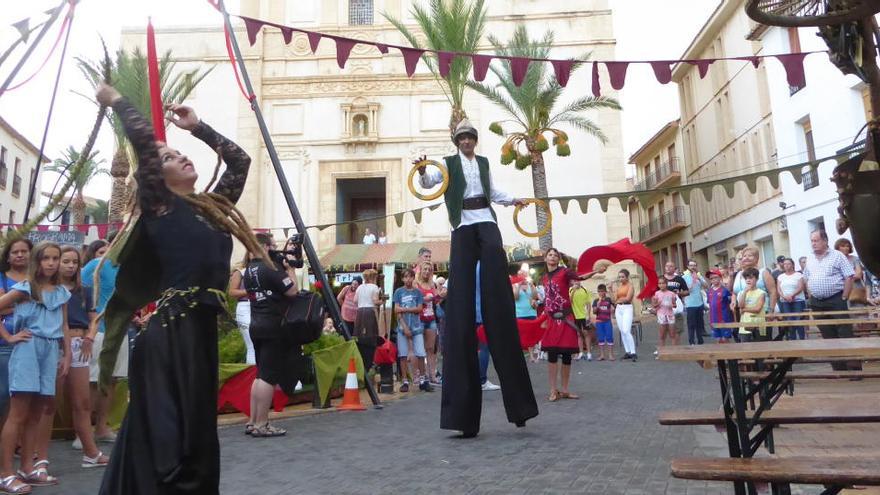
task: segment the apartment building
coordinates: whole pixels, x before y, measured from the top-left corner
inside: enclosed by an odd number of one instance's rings
[[[11,126],[7,121],[0,117],[0,224],[15,224],[22,223],[27,205],[30,188],[32,183],[41,177],[36,171],[37,158],[40,150]],[[38,198],[40,191],[38,186],[31,205],[33,211],[38,205]],[[50,160],[42,155],[41,163],[45,163]]]

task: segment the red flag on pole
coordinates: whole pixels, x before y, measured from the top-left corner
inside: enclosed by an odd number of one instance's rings
[[[162,141],[166,141],[164,118],[160,80],[154,32],[151,21],[148,17],[147,36],[147,58],[151,106],[152,122],[156,139]]]

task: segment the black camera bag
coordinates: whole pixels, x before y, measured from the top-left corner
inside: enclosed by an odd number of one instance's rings
[[[321,335],[323,327],[323,302],[321,297],[316,293],[308,291],[301,291],[292,299],[287,301],[287,306],[282,315],[282,327],[288,334],[295,345],[305,345],[318,339]]]

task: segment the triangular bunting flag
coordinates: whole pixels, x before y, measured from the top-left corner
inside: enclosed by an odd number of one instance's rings
[[[806,85],[804,68],[803,63],[806,53],[791,53],[793,54],[777,55],[776,57],[782,64],[786,72],[787,77],[787,81],[790,86],[801,87]]]
[[[416,69],[417,63],[424,52],[424,50],[411,48],[399,47],[404,60],[405,68],[407,76],[412,77]]]
[[[393,215],[396,224],[398,228],[402,227],[403,223],[404,215],[403,213],[398,213]]]
[[[440,51],[442,52],[437,52],[438,64],[438,70],[440,77],[447,78],[449,73],[452,61],[455,55],[449,52],[444,52]]]
[[[551,62],[553,66],[556,79],[558,84],[563,87],[567,85],[574,62],[571,60],[552,60]]]
[[[597,98],[601,96],[601,90],[599,78],[599,62],[593,62],[591,78],[592,79],[592,83],[591,87],[593,96]]]
[[[281,28],[282,35],[284,40],[285,45],[289,45],[292,40],[293,32],[291,29],[287,28]]]
[[[667,61],[654,61],[650,63],[654,72],[655,76],[657,80],[660,84],[666,84],[671,81],[672,77],[671,63]]]
[[[568,209],[571,201],[572,199],[567,197],[565,198],[561,198],[557,199],[557,202],[560,208],[560,209],[563,214],[567,214]]]
[[[36,225],[37,231],[41,232],[45,232],[48,231],[49,227],[49,225],[41,225]]]
[[[334,37],[337,49],[337,62],[340,69],[344,68],[352,49],[357,43],[353,40],[346,38]]]
[[[320,40],[321,40],[322,36],[320,33],[312,32],[308,32],[307,35],[312,53],[315,54],[318,48]]]
[[[471,56],[473,68],[474,78],[477,82],[482,82],[486,77],[492,57],[493,56],[479,54],[475,54]]]
[[[735,195],[735,183],[729,182],[725,182],[721,184],[727,195],[729,199],[733,199]]]
[[[384,55],[389,53],[389,49],[387,45],[380,43],[376,43],[374,46],[377,48],[380,53]]]
[[[704,186],[700,188],[700,189],[706,202],[710,202],[712,198],[712,191],[713,187],[711,186]]]
[[[621,211],[627,212],[628,211],[628,207],[629,199],[627,196],[617,196],[617,199],[619,203]]]
[[[582,213],[585,214],[588,212],[588,198],[584,197],[576,199]]]
[[[518,87],[521,86],[527,73],[530,61],[528,58],[514,57],[509,59],[511,70],[512,78],[514,85]]]
[[[412,211],[412,213],[416,224],[420,224],[422,220],[422,210],[420,209],[416,209]]]
[[[755,194],[757,191],[757,177],[753,177],[749,178],[744,180],[744,181],[748,189],[751,194]]]
[[[698,67],[698,72],[701,79],[703,79],[707,73],[710,65],[715,61],[713,60],[707,60],[704,59],[700,60],[688,60],[687,62]]]
[[[609,203],[608,197],[602,196],[598,196],[600,197],[596,197],[596,198],[599,203],[600,207],[603,212],[607,212],[608,206],[608,201]]]
[[[78,231],[84,234],[88,234],[88,233],[90,226],[89,224],[77,224],[75,227]]]
[[[263,24],[260,20],[245,17],[241,17],[245,24],[246,29],[249,42],[252,47],[256,42],[257,35],[262,28]]]
[[[98,237],[101,239],[106,239],[108,234],[109,226],[109,224],[105,223],[101,224],[98,224],[97,227]]]
[[[616,90],[619,90],[623,88],[625,81],[626,73],[629,63],[630,62],[605,62],[608,71],[612,88]]]

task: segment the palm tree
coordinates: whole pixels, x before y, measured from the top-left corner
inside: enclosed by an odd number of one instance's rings
[[[112,65],[111,80],[115,88],[135,106],[147,119],[151,121],[150,95],[146,56],[138,47],[129,53],[119,49]],[[128,140],[120,121],[112,112],[109,119],[113,128],[116,144],[116,152],[111,162],[110,173],[112,180],[111,196],[109,206],[109,223],[121,222],[131,195],[131,189],[127,182],[128,177],[137,163],[135,153]],[[159,60],[160,87],[162,88],[162,99],[164,103],[182,103],[202,80],[213,70],[213,66],[206,70],[194,69],[174,72],[176,63],[172,59],[172,54],[169,49]],[[78,68],[95,88],[103,80],[101,62],[77,58]]]
[[[85,224],[86,206],[82,190],[95,178],[101,175],[110,175],[109,170],[102,166],[106,161],[102,159],[96,159],[98,152],[94,151],[87,156],[79,169],[75,170],[74,175],[70,176],[74,189],[74,196],[72,202],[73,224]],[[46,166],[47,171],[63,174],[69,173],[74,164],[80,159],[80,152],[70,145],[62,154],[62,158],[57,159],[52,163]]]
[[[504,121],[491,123],[489,130],[507,138],[501,149],[501,164],[514,163],[518,171],[531,167],[534,194],[536,198],[548,198],[548,192],[543,153],[551,147],[544,134],[553,134],[552,141],[558,156],[570,156],[569,136],[557,126],[567,124],[588,134],[604,143],[608,140],[602,131],[584,112],[605,108],[620,110],[620,105],[614,98],[585,96],[565,104],[559,102],[563,90],[545,63],[531,63],[521,86],[517,87],[513,82],[511,65],[508,58],[494,61],[490,68],[500,81],[493,85],[469,81],[467,85],[503,109],[510,118]],[[541,40],[530,40],[525,26],[518,25],[509,43],[505,45],[490,34],[489,39],[496,54],[503,57],[548,58],[554,39],[552,31],[548,31]],[[539,241],[540,249],[545,250],[552,246],[552,227]],[[538,208],[536,214],[538,228],[543,229],[547,222],[547,212]],[[503,124],[511,124],[516,130],[505,133]],[[573,61],[572,73],[585,64]],[[521,153],[521,145],[526,150]]]
[[[86,213],[92,221],[94,223],[107,223],[109,216],[109,202],[105,200],[95,199],[95,205],[87,205],[86,209]]]
[[[426,40],[426,47],[421,45],[415,33],[401,22],[387,13],[383,13],[384,17],[399,30],[413,48],[465,53],[472,53],[476,52],[486,24],[486,10],[483,0],[430,0],[429,10],[414,2],[411,12]],[[440,85],[452,108],[449,125],[450,135],[461,120],[467,117],[463,104],[464,92],[472,64],[470,57],[453,57],[448,75],[444,80],[440,75],[436,58],[431,54],[422,57]]]

